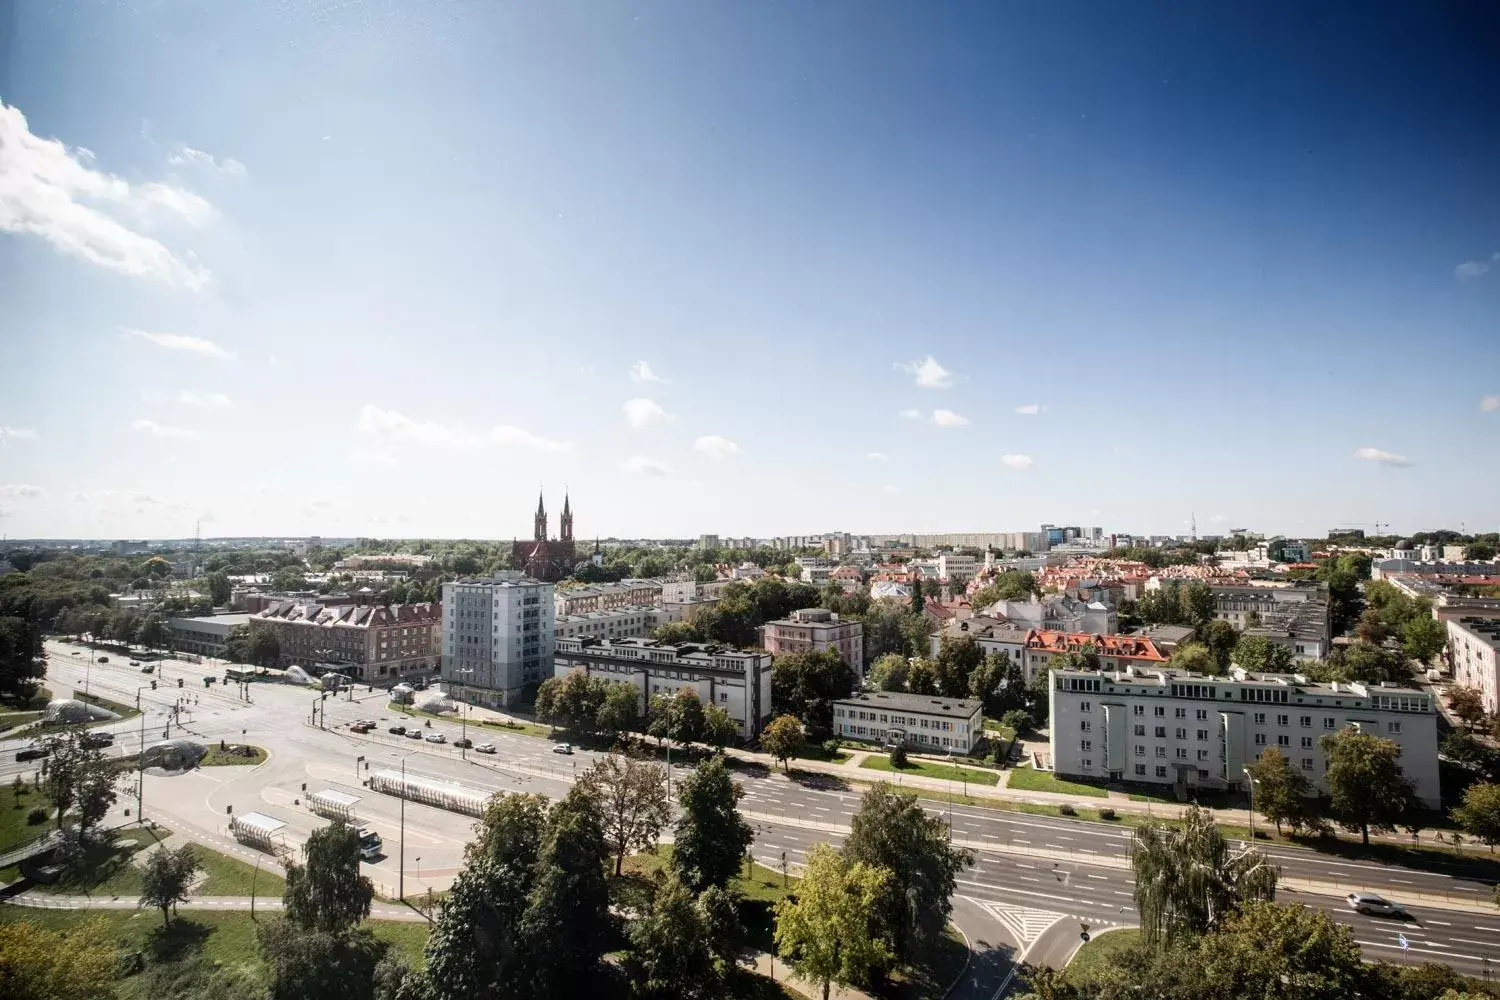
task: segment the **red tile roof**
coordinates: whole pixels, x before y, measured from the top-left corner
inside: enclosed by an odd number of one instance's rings
[[[1056,653],[1078,652],[1091,645],[1100,656],[1160,664],[1166,663],[1168,658],[1149,638],[1127,635],[1106,635],[1034,629],[1027,634],[1026,648]]]

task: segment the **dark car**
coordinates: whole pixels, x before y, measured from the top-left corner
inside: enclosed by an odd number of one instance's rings
[[[34,745],[23,748],[16,753],[16,760],[19,762],[34,760],[44,758],[50,756],[50,749],[44,746]]]
[[[467,738],[461,738],[454,741],[453,746],[457,748],[465,749],[473,747],[473,741]]]
[[[109,659],[108,656],[97,656],[97,662],[102,663],[108,663]]]
[[[114,734],[106,732],[90,732],[85,734],[82,741],[85,746],[91,748],[98,748],[112,746],[115,740]]]
[[[404,735],[407,731],[405,725],[394,725],[388,728],[389,733],[397,735]]]

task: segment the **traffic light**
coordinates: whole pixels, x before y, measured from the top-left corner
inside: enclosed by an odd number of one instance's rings
[[[177,685],[180,689],[184,686],[184,678],[177,678]]]
[[[157,689],[157,681],[154,679],[150,682],[152,691]]]

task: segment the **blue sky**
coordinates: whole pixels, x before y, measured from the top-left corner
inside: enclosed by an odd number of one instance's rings
[[[1500,505],[1500,18],[1488,6],[1354,4],[1309,14],[1302,4],[1088,4],[291,2],[14,4],[0,28],[0,337],[0,530],[11,536],[137,537],[227,534],[524,536],[540,481],[557,507],[568,483],[582,536],[1027,529],[1042,521],[1175,534],[1196,511],[1199,528],[1317,533],[1344,521],[1495,530]]]

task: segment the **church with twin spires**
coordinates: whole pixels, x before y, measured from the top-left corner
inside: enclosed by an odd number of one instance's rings
[[[538,504],[534,518],[534,537],[527,542],[513,541],[513,565],[535,579],[554,583],[570,575],[579,559],[575,548],[573,518],[568,497],[566,493],[560,521],[560,538],[548,539],[548,517],[540,490]]]

